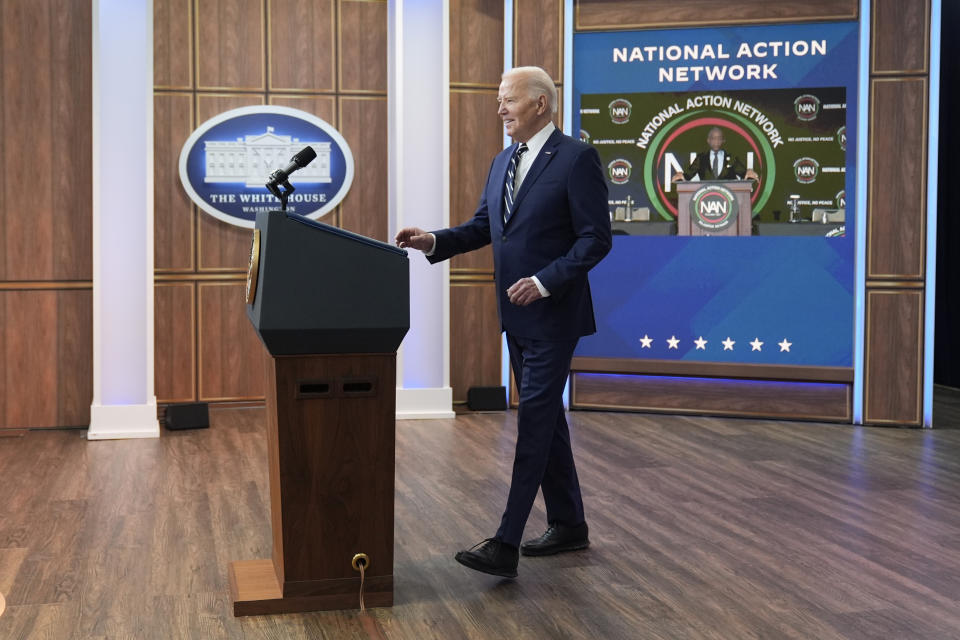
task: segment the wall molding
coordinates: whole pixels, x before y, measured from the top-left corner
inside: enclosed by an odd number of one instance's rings
[[[416,389],[396,388],[396,419],[400,420],[413,419],[451,419],[455,417],[455,413],[452,409],[452,388],[448,386],[440,388],[422,388]]]
[[[91,405],[91,420],[87,435],[88,440],[128,439],[141,438],[155,438],[160,436],[156,399],[153,398],[145,404],[131,405],[109,405],[95,404]]]

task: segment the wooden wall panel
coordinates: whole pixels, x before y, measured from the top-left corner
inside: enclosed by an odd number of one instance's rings
[[[248,264],[251,233],[250,229],[234,226],[221,221],[203,212],[199,212],[198,252],[199,270],[205,272],[214,272],[246,270]],[[242,106],[264,104],[263,94],[251,95],[202,94],[197,96],[197,119],[199,124],[224,111]]]
[[[661,27],[685,27],[714,24],[735,24],[832,20],[852,20],[858,18],[858,0],[807,0],[803,2],[784,3],[765,0],[743,0],[733,3],[710,0],[646,0],[639,2],[620,0],[575,0],[575,30],[616,30]]]
[[[0,362],[4,363],[0,371],[0,429],[17,428],[17,425],[10,424],[7,419],[8,411],[8,407],[21,401],[21,398],[12,397],[7,387],[8,372],[9,368],[6,363],[7,353],[8,334],[6,318],[6,311],[8,300],[7,291],[0,291]],[[19,335],[15,339],[20,339]]]
[[[224,89],[265,90],[265,46],[264,5],[263,1],[239,0],[196,0],[197,59],[196,66],[197,87],[203,89]]]
[[[387,3],[368,0],[341,0],[339,32],[340,54],[338,58],[339,66],[339,89],[344,92],[387,92]]]
[[[3,238],[0,238],[0,281],[7,278],[8,266],[7,252],[9,245],[6,236],[8,212],[6,192],[7,188],[7,180],[5,174],[7,166],[7,156],[10,152],[7,147],[6,138],[6,130],[8,126],[8,120],[12,120],[8,115],[8,107],[6,93],[6,84],[3,79],[2,70],[6,65],[7,59],[5,44],[4,29],[6,22],[4,18],[4,5],[0,2],[0,228],[4,229]],[[3,416],[2,407],[0,407],[0,416]]]
[[[265,104],[264,94],[241,94],[219,93],[198,93],[196,99],[197,126],[207,120],[225,111],[239,107]]]
[[[341,227],[383,241],[388,241],[387,147],[387,97],[340,97],[340,114],[341,132],[353,152],[355,164],[355,173],[352,187],[341,205]]]
[[[196,399],[196,323],[195,284],[191,282],[163,282],[155,285],[155,392],[159,402],[189,402]]]
[[[450,225],[456,225],[470,219],[474,214],[483,188],[486,182],[491,161],[503,148],[503,125],[497,113],[496,90],[486,89],[453,89],[450,93]],[[480,271],[493,272],[492,249],[486,248],[458,256],[451,260],[451,269],[458,271]]]
[[[201,272],[228,272],[245,271],[248,265],[252,230],[230,225],[204,213],[199,215],[198,252]]]
[[[871,84],[871,106],[867,277],[902,278],[922,278],[924,273],[926,220],[925,182],[926,178],[926,114],[927,102],[925,77],[899,79],[874,79]]]
[[[179,175],[179,157],[182,146],[193,130],[193,98],[191,93],[162,93],[154,95],[154,261],[156,269],[190,271],[194,269],[195,223],[196,210],[182,186]]]
[[[455,403],[466,402],[468,388],[476,386],[501,386],[501,332],[496,310],[497,300],[493,282],[454,282],[450,289],[451,343],[450,364],[451,387],[454,391],[453,399]]]
[[[752,381],[694,378],[676,378],[576,373],[570,400],[574,408],[585,408],[690,414],[726,415],[826,421],[850,421],[852,407],[851,384],[817,384],[774,381]]]
[[[873,0],[871,34],[872,38],[871,55],[871,73],[925,73],[928,68],[930,0]]]
[[[558,89],[558,99],[557,110],[554,116],[554,123],[562,130],[564,114],[563,113],[563,89],[561,85]]]
[[[0,242],[0,429],[87,425],[92,397],[92,325],[90,280],[92,276],[92,128],[91,60],[92,18],[91,3],[50,0],[11,0],[0,3],[0,226],[3,230]]]
[[[864,419],[867,424],[921,424],[923,330],[923,290],[868,290],[866,310]]]
[[[53,278],[53,223],[52,176],[53,144],[51,124],[53,113],[51,75],[52,37],[49,28],[51,13],[49,2],[39,2],[35,8],[25,2],[3,3],[2,16],[3,68],[2,76],[4,151],[1,169],[5,182],[3,217],[0,221],[3,229],[3,250],[0,280],[40,280]]]
[[[90,421],[90,409],[93,393],[93,328],[92,289],[57,291],[57,375],[56,394],[57,416],[53,426],[87,426]]]
[[[92,396],[92,294],[89,289],[73,290],[0,290],[0,355],[4,368],[0,376],[0,428],[29,428],[85,425],[89,423],[89,413]]]
[[[561,83],[563,79],[562,60],[563,50],[563,0],[526,0],[522,2],[515,2],[514,31],[514,66],[533,65],[543,67],[556,83]]]
[[[3,315],[0,319],[0,329],[3,333],[3,389],[7,397],[5,413],[0,426],[7,428],[57,426],[58,340],[58,291],[0,291]]]
[[[485,85],[495,87],[499,85],[503,64],[504,3],[486,0],[450,0],[450,83],[456,85]]]
[[[334,35],[334,0],[269,0],[268,8],[269,40],[269,83],[271,91],[334,91],[335,40]]]
[[[192,54],[193,40],[191,36],[192,26],[192,7],[191,0],[153,0],[154,16],[154,36],[153,40],[154,50],[154,84],[156,88],[177,89],[191,89],[193,84],[192,63]]]
[[[336,100],[335,96],[315,95],[274,95],[270,96],[269,104],[273,105],[284,106],[299,109],[312,114],[324,120],[336,128],[337,126]]]
[[[717,378],[817,382],[853,382],[855,376],[853,367],[833,367],[798,365],[754,364],[714,362],[702,362],[690,360],[661,360],[640,358],[584,357],[575,356],[572,361],[571,370],[590,373],[629,374],[639,374],[649,376],[656,376]]]
[[[265,359],[267,353],[255,332],[245,313],[245,281],[234,282],[198,283],[199,401],[208,401],[263,399],[264,395]]]
[[[92,273],[91,137],[90,128],[76,125],[91,122],[91,17],[89,3],[62,9],[49,0],[41,2],[5,2],[0,9],[2,50],[2,140],[0,144],[0,171],[3,175],[0,220],[4,232],[0,248],[0,280],[88,279]]]
[[[51,164],[40,169],[52,174],[51,188],[52,218],[52,278],[59,280],[83,280],[92,278],[92,166],[86,160],[92,156],[92,130],[87,124],[92,122],[92,80],[91,8],[83,3],[67,7],[61,2],[52,2],[51,29],[51,123]],[[32,63],[27,66],[34,74],[42,72]],[[33,155],[32,145],[24,150],[23,156]],[[35,116],[31,113],[25,122],[33,122]],[[31,185],[30,181],[17,186]],[[28,46],[27,52],[36,52]],[[5,66],[4,76],[10,67]]]
[[[930,0],[903,2],[877,0],[871,4],[871,46],[870,129],[868,171],[867,286],[864,375],[864,421],[871,424],[921,425],[922,409],[925,263],[926,248],[926,187],[927,125],[930,32]]]

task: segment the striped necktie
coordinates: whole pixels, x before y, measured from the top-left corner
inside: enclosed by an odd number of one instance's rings
[[[515,181],[517,167],[521,158],[528,149],[526,143],[520,143],[508,166],[505,182],[505,194],[504,223],[508,220],[512,213],[514,201]]]

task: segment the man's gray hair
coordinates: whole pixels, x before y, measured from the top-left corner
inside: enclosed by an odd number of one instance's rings
[[[502,79],[507,79],[508,77],[521,76],[525,82],[526,86],[530,93],[530,97],[535,100],[541,95],[546,96],[551,115],[557,114],[558,93],[556,87],[548,73],[544,69],[534,66],[523,66],[513,68],[507,71],[502,74]]]

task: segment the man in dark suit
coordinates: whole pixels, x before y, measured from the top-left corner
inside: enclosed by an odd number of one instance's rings
[[[700,180],[734,180],[742,178],[757,180],[760,178],[752,169],[748,169],[740,159],[732,156],[723,149],[725,138],[722,130],[718,127],[713,127],[709,130],[707,140],[710,149],[698,154],[695,158],[682,172],[677,172],[673,176],[671,181],[690,180],[695,176],[699,175]]]
[[[519,390],[518,432],[510,491],[499,529],[493,537],[455,555],[457,561],[475,570],[506,577],[517,576],[518,548],[525,555],[544,555],[585,548],[589,542],[581,495],[561,398],[578,338],[596,331],[587,272],[607,254],[612,244],[605,178],[596,149],[561,133],[551,122],[557,106],[557,91],[547,72],[535,67],[519,67],[504,73],[498,94],[499,114],[514,143],[494,158],[474,218],[458,226],[429,233],[417,228],[404,228],[396,234],[397,245],[423,250],[432,264],[492,243],[501,327],[506,333],[511,363]],[[524,527],[538,490],[542,488],[549,526],[543,535],[520,545]]]

